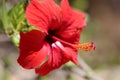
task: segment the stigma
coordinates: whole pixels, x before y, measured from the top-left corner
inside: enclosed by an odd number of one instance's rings
[[[88,51],[95,50],[97,48],[95,47],[93,42],[90,43],[86,43],[80,44],[80,43],[75,45],[75,46],[77,50]]]

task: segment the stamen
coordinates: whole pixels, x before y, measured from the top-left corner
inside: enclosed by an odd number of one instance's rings
[[[89,43],[77,44],[74,46],[78,49],[77,50],[89,51],[94,50],[97,48],[95,47],[93,42]]]
[[[73,44],[70,43],[58,38],[54,36],[52,36],[50,35],[52,39],[57,40],[55,41],[60,41],[60,42],[68,45],[73,48],[75,48]]]
[[[97,49],[95,48],[97,47],[95,47],[93,42],[89,43],[87,43],[79,44],[81,43],[77,44],[72,44],[63,40],[51,35],[50,36],[51,38],[57,41],[60,41],[62,43],[69,45],[69,46],[78,50],[89,51]]]

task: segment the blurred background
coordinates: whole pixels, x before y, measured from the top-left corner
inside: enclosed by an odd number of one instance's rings
[[[103,78],[105,79],[103,80],[120,80],[120,0],[69,0],[70,3],[72,7],[73,8],[77,10],[85,12],[86,16],[87,16],[86,20],[88,24],[89,25],[85,28],[84,29],[82,34],[81,35],[81,43],[94,41],[92,42],[94,42],[96,46],[96,50],[91,52],[78,52],[80,53],[80,57],[90,66],[97,75]],[[69,73],[68,69],[72,67],[72,68],[76,69],[77,67],[70,63],[65,67],[69,68],[67,69],[64,67],[55,71],[54,71],[47,76],[45,77],[39,77],[35,74],[33,70],[26,70],[20,67],[17,62],[16,60],[18,56],[19,52],[16,46],[15,47],[12,41],[11,41],[5,33],[3,25],[2,16],[3,18],[2,12],[3,14],[2,7],[3,9],[2,1],[4,0],[0,0],[0,80],[89,80],[87,79],[80,79],[82,78],[78,75],[73,73]],[[19,3],[21,1],[19,0],[6,0],[5,5],[6,3],[7,9],[8,12],[14,5]],[[23,1],[25,0],[20,0]]]

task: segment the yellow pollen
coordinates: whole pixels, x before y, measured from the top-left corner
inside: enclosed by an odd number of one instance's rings
[[[96,47],[95,47],[93,42],[89,43],[77,44],[75,46],[77,50],[89,51],[94,50],[95,50]]]

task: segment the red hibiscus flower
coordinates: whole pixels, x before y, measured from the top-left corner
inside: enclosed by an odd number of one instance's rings
[[[26,17],[28,21],[30,24],[35,26],[38,30],[34,30],[25,33],[23,32],[20,33],[20,45],[19,47],[20,51],[20,55],[18,59],[18,63],[23,67],[27,69],[35,69],[36,73],[42,76],[43,76],[47,74],[51,71],[58,68],[62,65],[69,61],[71,61],[76,64],[78,64],[77,57],[77,49],[81,48],[82,49],[86,50],[93,49],[93,45],[91,44],[86,44],[80,45],[79,42],[80,34],[82,30],[82,29],[86,24],[84,20],[84,14],[71,9],[69,5],[68,0],[61,0],[61,7],[58,6],[54,1],[55,0],[41,0],[43,1],[35,0],[31,0],[31,1],[27,7],[26,10]]]

